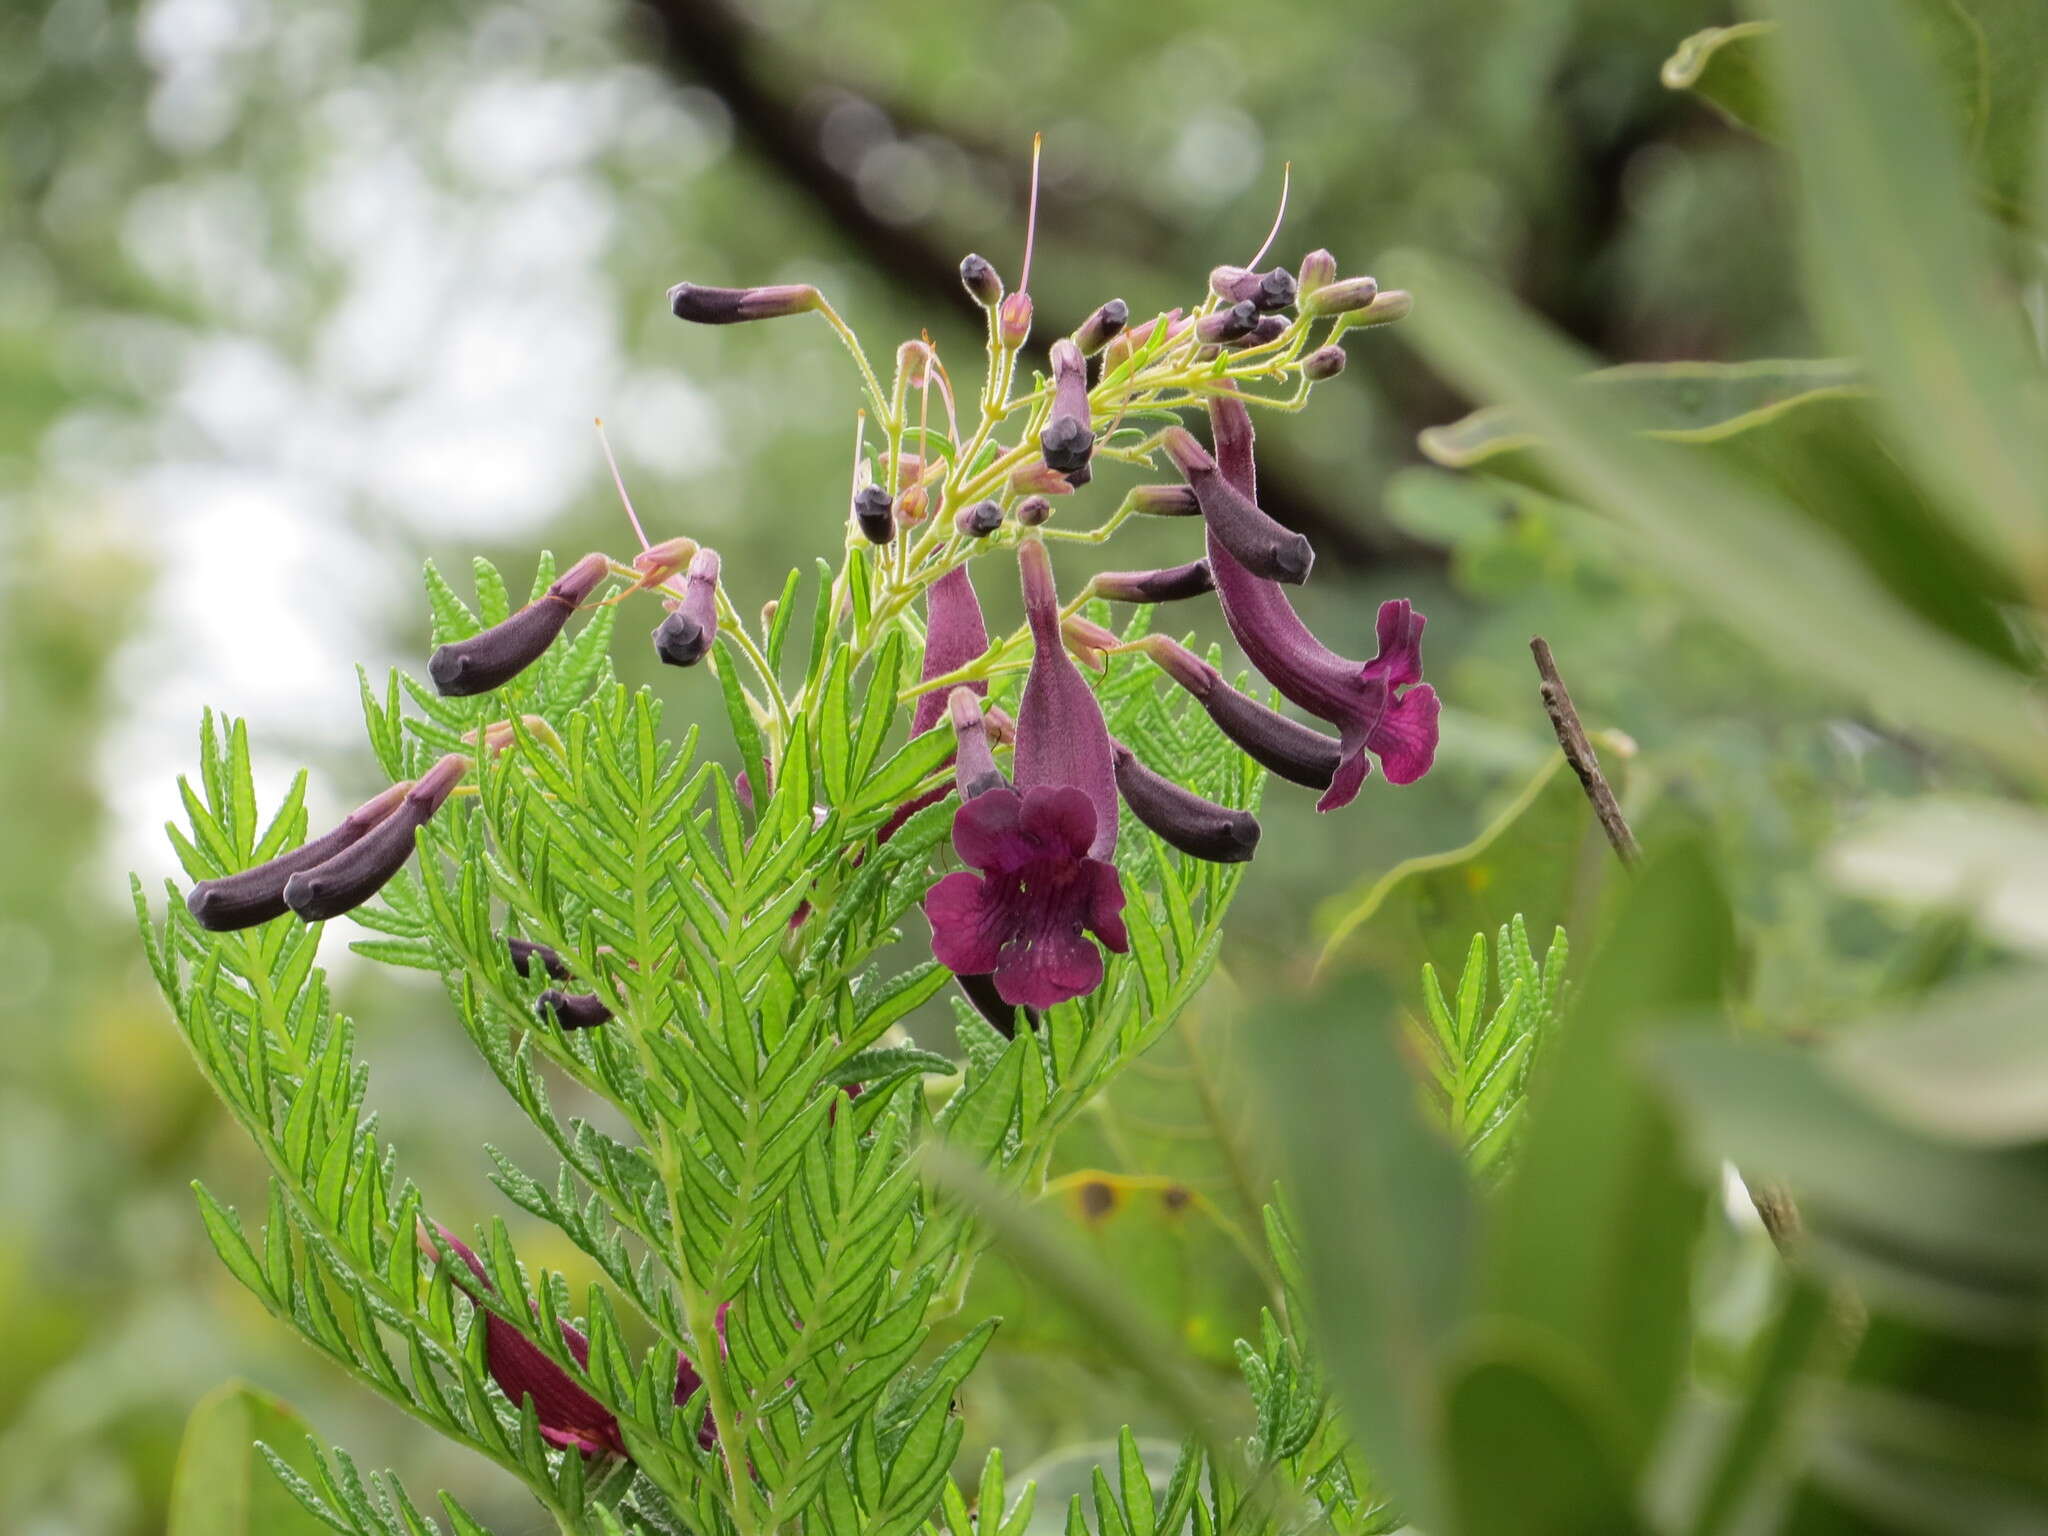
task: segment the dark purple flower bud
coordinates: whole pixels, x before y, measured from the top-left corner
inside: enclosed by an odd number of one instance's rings
[[[1136,486],[1129,494],[1134,510],[1142,514],[1157,516],[1199,516],[1200,504],[1192,488],[1186,485],[1153,484]]]
[[[1130,312],[1125,301],[1118,298],[1107,301],[1092,313],[1073,334],[1073,341],[1084,357],[1091,357],[1100,351],[1126,327]]]
[[[1213,591],[1215,583],[1207,560],[1195,560],[1178,566],[1148,571],[1104,572],[1093,578],[1090,585],[1091,595],[1114,601],[1134,603],[1155,603],[1187,599]]]
[[[1323,382],[1338,376],[1344,369],[1347,359],[1343,346],[1333,343],[1315,350],[1302,360],[1301,369],[1304,376],[1312,382]]]
[[[980,255],[971,253],[961,261],[959,272],[962,284],[978,304],[985,309],[993,309],[1003,300],[1003,283],[993,264]]]
[[[996,762],[980,700],[971,687],[956,687],[948,696],[945,707],[955,736],[956,748],[956,782],[962,800],[970,800],[993,790],[1007,788],[1008,784]]]
[[[668,295],[672,312],[677,318],[699,324],[722,325],[795,315],[816,310],[820,304],[819,290],[809,285],[780,285],[738,289],[710,287],[683,282],[671,288]]]
[[[1004,521],[1004,512],[999,502],[992,499],[984,499],[960,510],[955,516],[955,527],[962,535],[973,538],[985,538],[997,531]]]
[[[1297,285],[1298,293],[1303,297],[1337,280],[1338,268],[1335,257],[1326,249],[1318,248],[1303,258],[1298,268]]]
[[[1214,458],[1185,429],[1174,427],[1164,432],[1163,447],[1192,487],[1208,529],[1246,568],[1268,579],[1298,584],[1307,578],[1313,563],[1313,550],[1305,537],[1278,524],[1223,477]]]
[[[1258,323],[1259,311],[1251,302],[1243,301],[1222,310],[1213,311],[1200,316],[1195,323],[1195,331],[1198,341],[1207,344],[1218,344],[1236,341],[1248,335]]]
[[[291,875],[282,892],[286,904],[305,922],[322,921],[361,906],[398,872],[412,855],[417,832],[437,812],[472,764],[470,759],[462,754],[447,754],[417,780],[387,816],[362,837],[314,867]]]
[[[1379,291],[1376,280],[1368,275],[1326,283],[1310,294],[1304,295],[1301,302],[1302,314],[1319,317],[1345,313],[1366,308],[1373,303]]]
[[[1245,349],[1269,344],[1276,341],[1290,329],[1290,322],[1282,315],[1268,314],[1261,317],[1249,333],[1231,345],[1237,349]]]
[[[607,556],[593,552],[581,558],[538,599],[501,622],[467,639],[442,645],[429,657],[428,670],[437,689],[443,696],[464,697],[489,691],[503,685],[541,657],[562,630],[573,611],[602,583],[611,568]]]
[[[357,843],[397,808],[413,785],[408,781],[393,785],[349,814],[335,829],[269,861],[233,875],[198,883],[187,895],[188,911],[202,927],[212,931],[235,931],[275,919],[289,910],[283,892],[292,876],[312,868]]]
[[[1009,350],[1020,348],[1028,339],[1031,330],[1034,308],[1029,292],[1020,291],[1003,298],[998,310],[998,344]]]
[[[1052,503],[1045,495],[1033,494],[1022,499],[1013,510],[1016,520],[1022,527],[1033,528],[1042,526],[1052,515]]]
[[[1078,345],[1064,336],[1053,343],[1050,352],[1053,394],[1050,416],[1039,438],[1042,457],[1048,466],[1069,476],[1087,469],[1094,441],[1088,402],[1086,362]]]
[[[1135,641],[1132,648],[1141,651],[1199,701],[1221,731],[1248,756],[1282,778],[1309,788],[1328,789],[1344,756],[1339,742],[1304,724],[1281,714],[1229,685],[1210,663],[1164,635],[1152,634]]]
[[[947,675],[979,659],[988,649],[989,641],[982,609],[966,565],[957,566],[933,582],[926,594],[926,639],[920,679],[927,682]],[[936,688],[918,696],[913,714],[913,735],[934,728],[947,711],[946,697]],[[971,695],[987,696],[986,682],[966,685]]]
[[[718,628],[717,611],[717,587],[721,566],[720,557],[711,548],[702,548],[692,557],[686,577],[684,595],[653,631],[652,638],[657,655],[665,663],[682,667],[692,666],[703,658],[715,642]]]
[[[513,967],[521,977],[528,977],[532,974],[531,966],[537,960],[549,976],[557,980],[568,980],[573,972],[557,951],[546,945],[516,937],[508,937],[506,941]]]
[[[1114,741],[1117,783],[1124,799],[1141,823],[1170,845],[1191,856],[1212,862],[1229,863],[1249,861],[1255,854],[1261,831],[1255,816],[1210,801],[1149,769],[1124,743]]]
[[[1279,587],[1242,565],[1209,523],[1209,553],[1226,622],[1255,668],[1289,700],[1339,728],[1342,763],[1317,808],[1332,810],[1353,800],[1370,768],[1368,750],[1378,757],[1390,783],[1409,784],[1432,766],[1438,738],[1439,701],[1433,688],[1421,682],[1420,642],[1425,621],[1405,599],[1382,603],[1378,617],[1379,655],[1364,664],[1332,653],[1308,630]],[[1231,486],[1248,499],[1256,495],[1253,432],[1248,410],[1235,395],[1217,394],[1209,400],[1217,463]]]
[[[541,992],[535,1007],[542,1018],[551,1018],[564,1031],[602,1026],[615,1016],[597,994],[574,994],[551,988]]]
[[[894,535],[894,519],[890,496],[882,486],[870,484],[861,488],[853,498],[853,517],[862,534],[872,543],[882,546],[890,543]]]
[[[1295,302],[1298,288],[1294,277],[1283,268],[1277,267],[1262,273],[1240,267],[1224,265],[1213,268],[1209,278],[1209,289],[1219,297],[1233,303],[1250,302],[1262,314],[1284,309]]]

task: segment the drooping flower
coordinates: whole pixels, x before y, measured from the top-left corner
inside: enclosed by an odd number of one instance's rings
[[[594,993],[570,993],[554,987],[543,991],[536,1000],[536,1011],[543,1017],[550,1018],[564,1031],[598,1027],[610,1022],[615,1015],[599,995]]]
[[[1000,303],[1003,295],[1003,283],[992,263],[978,254],[970,253],[960,263],[960,276],[963,285],[977,304],[986,309],[993,308]]]
[[[1253,814],[1215,803],[1148,768],[1123,742],[1113,742],[1118,786],[1126,802],[1140,822],[1173,847],[1196,858],[1223,863],[1244,862],[1254,857],[1262,829]]]
[[[1256,305],[1247,300],[1233,304],[1228,308],[1203,314],[1194,322],[1197,340],[1205,344],[1218,344],[1236,341],[1250,334],[1258,324],[1260,312]]]
[[[963,507],[955,514],[954,527],[964,536],[977,539],[986,538],[1000,529],[1004,520],[1004,512],[1000,503],[990,497]]]
[[[1073,333],[1073,341],[1084,357],[1092,356],[1103,349],[1127,325],[1129,317],[1128,304],[1119,297],[1106,302],[1091,313]]]
[[[1090,580],[1090,594],[1107,600],[1141,604],[1150,604],[1188,599],[1214,590],[1214,579],[1207,560],[1196,560],[1178,566],[1146,571],[1102,572]]]
[[[283,887],[283,901],[305,922],[326,920],[363,904],[397,873],[412,855],[418,830],[432,818],[472,764],[462,753],[443,756],[407,790],[389,814],[358,839],[313,867],[292,874]]]
[[[696,664],[711,648],[717,637],[717,590],[721,567],[720,558],[712,548],[698,548],[690,558],[682,595],[651,634],[656,654],[665,663],[685,668]]]
[[[1210,520],[1208,546],[1219,598],[1229,628],[1256,669],[1293,703],[1339,728],[1342,762],[1317,808],[1330,811],[1353,800],[1369,771],[1368,751],[1378,757],[1390,783],[1407,784],[1423,776],[1434,761],[1440,702],[1432,686],[1422,683],[1420,643],[1425,621],[1405,599],[1382,603],[1378,617],[1379,655],[1364,664],[1333,653],[1311,634],[1277,584],[1261,578],[1239,561]],[[1252,423],[1242,400],[1219,393],[1210,400],[1216,462],[1225,480],[1248,502],[1256,496]]]
[[[1235,485],[1222,473],[1215,458],[1184,428],[1170,427],[1162,434],[1161,445],[1185,478],[1196,496],[1212,547],[1221,543],[1241,566],[1268,580],[1299,584],[1307,579],[1313,564],[1313,550],[1304,536],[1282,526],[1257,506],[1255,497]]]
[[[428,671],[438,691],[445,696],[465,697],[496,689],[539,659],[559,635],[573,612],[602,583],[611,568],[607,556],[594,552],[581,558],[537,599],[499,623],[467,639],[442,645],[429,657]]]
[[[892,501],[886,489],[879,485],[871,484],[861,488],[853,498],[853,519],[864,537],[874,544],[885,545],[893,540],[895,529]]]
[[[550,946],[516,937],[509,937],[506,941],[512,965],[521,977],[530,977],[532,965],[537,961],[549,976],[556,980],[568,980],[572,973],[564,958]]]
[[[775,285],[746,288],[720,288],[681,282],[670,289],[668,295],[672,312],[677,318],[697,324],[723,325],[796,315],[820,308],[820,292],[811,285]]]
[[[1018,549],[1026,610],[1034,641],[1034,658],[1020,701],[1014,753],[1015,788],[997,782],[964,800],[953,822],[954,848],[970,869],[945,876],[929,890],[923,906],[933,930],[933,953],[958,976],[990,975],[1002,1003],[1043,1009],[1090,992],[1102,981],[1104,961],[1088,933],[1119,954],[1129,946],[1121,914],[1125,895],[1110,859],[1116,844],[1118,795],[1113,754],[1099,706],[1064,647],[1049,560],[1042,543],[1032,539]]]
[[[294,875],[315,867],[360,841],[398,807],[412,787],[410,780],[394,784],[352,812],[334,830],[248,870],[196,884],[187,896],[187,909],[204,929],[221,932],[243,929],[272,920],[289,910],[283,891]]]

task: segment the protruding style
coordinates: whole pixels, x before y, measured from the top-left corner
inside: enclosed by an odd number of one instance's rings
[[[604,554],[595,552],[583,556],[540,597],[499,623],[467,639],[439,646],[428,660],[428,673],[443,696],[464,697],[486,692],[503,685],[538,660],[561,633],[572,613],[601,585],[611,567]]]
[[[717,599],[721,565],[719,554],[709,548],[700,548],[690,560],[683,594],[651,634],[656,653],[664,663],[681,667],[694,666],[711,650],[718,632]]]
[[[1307,539],[1275,522],[1221,474],[1216,461],[1185,428],[1169,427],[1162,436],[1162,446],[1191,486],[1212,539],[1227,548],[1243,566],[1266,579],[1298,584],[1307,579],[1313,564],[1313,551]]]
[[[1210,862],[1232,863],[1249,861],[1256,852],[1261,830],[1257,819],[1250,813],[1217,804],[1150,770],[1123,742],[1114,742],[1117,784],[1124,800],[1142,824],[1179,851]]]
[[[394,809],[362,837],[315,866],[292,875],[283,888],[284,902],[305,922],[327,920],[363,904],[397,874],[411,856],[418,830],[433,817],[471,766],[471,759],[459,753],[443,756],[407,790]]]
[[[236,931],[281,917],[288,909],[283,891],[291,878],[352,847],[396,809],[413,786],[409,780],[391,786],[349,814],[336,828],[264,863],[230,876],[199,882],[187,895],[187,908],[198,924],[211,931]]]
[[[820,309],[822,301],[819,291],[811,285],[782,285],[735,289],[704,286],[685,282],[673,286],[668,294],[671,311],[679,319],[704,325],[725,325],[802,314]]]

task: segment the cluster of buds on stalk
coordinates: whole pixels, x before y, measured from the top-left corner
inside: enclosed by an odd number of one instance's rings
[[[1438,731],[1438,697],[1421,679],[1423,618],[1398,598],[1379,606],[1377,656],[1350,660],[1321,644],[1285,593],[1310,578],[1315,556],[1308,540],[1258,503],[1251,410],[1263,403],[1293,408],[1343,368],[1345,333],[1403,317],[1411,300],[1364,277],[1344,277],[1328,251],[1311,251],[1296,268],[1218,265],[1200,303],[1134,324],[1124,299],[1108,299],[1048,347],[1044,377],[1019,391],[1020,366],[1035,323],[1029,234],[1016,290],[979,254],[961,262],[961,282],[987,316],[987,367],[978,397],[961,398],[929,335],[898,347],[893,387],[884,390],[852,332],[815,287],[718,288],[681,282],[668,295],[674,315],[700,325],[820,316],[849,347],[864,383],[841,567],[825,595],[825,622],[850,635],[856,661],[890,630],[923,626],[920,682],[910,697],[912,734],[950,730],[956,778],[900,808],[875,835],[886,840],[917,810],[957,795],[951,840],[964,868],[937,879],[923,900],[935,954],[999,1028],[1096,989],[1105,974],[1104,952],[1125,951],[1124,887],[1115,862],[1121,807],[1168,845],[1194,858],[1234,863],[1254,856],[1261,830],[1251,813],[1206,800],[1111,735],[1095,693],[1075,664],[1131,652],[1189,693],[1233,744],[1280,778],[1319,791],[1324,812],[1355,799],[1376,758],[1390,784],[1411,784],[1432,766]],[[771,757],[814,691],[786,694],[724,589],[719,554],[686,536],[650,544],[614,463],[610,467],[641,550],[627,563],[593,552],[502,623],[435,651],[427,671],[443,695],[468,696],[501,688],[544,655],[576,608],[649,592],[666,610],[651,636],[660,661],[683,668],[748,662]],[[209,928],[247,927],[290,912],[312,922],[358,906],[403,867],[418,830],[455,789],[471,761],[457,754],[367,803],[332,832],[257,868],[196,887],[189,908]],[[1090,601],[1157,605],[1213,596],[1242,653],[1265,681],[1317,724],[1285,715],[1231,684],[1212,663],[1160,633],[1125,642],[1079,611]],[[1060,540],[1101,544],[1130,516],[1199,519],[1204,547],[1179,566],[1098,575],[1063,605],[1052,553]],[[1135,486],[1096,528],[1050,526],[1103,462],[1158,469],[1163,459],[1179,480]],[[1027,621],[1018,633],[991,641],[971,573],[973,561],[999,552],[1016,563]],[[602,1027],[613,1015],[605,997],[563,985],[543,992],[538,1009],[561,1029]],[[514,965],[572,982],[558,954],[514,939]],[[1166,410],[1206,416],[1207,444],[1185,425],[1149,426]],[[1013,717],[989,695],[1023,671]],[[597,592],[612,577],[629,584],[608,598]]]

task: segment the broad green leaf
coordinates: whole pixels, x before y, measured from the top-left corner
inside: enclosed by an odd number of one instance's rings
[[[1963,151],[1943,109],[1933,71],[1902,0],[1799,0],[1770,6],[1781,18],[1781,46],[1774,51],[1777,79],[1800,172],[1810,300],[1836,342],[1865,363],[1905,455],[1988,558],[2015,562],[2037,585],[2048,576],[2048,433],[2044,433],[2042,377],[2017,305],[2000,297],[1984,219],[1969,192]],[[2034,43],[2048,43],[2048,9],[2035,5]]]
[[[317,1464],[307,1445],[308,1426],[287,1404],[243,1382],[229,1382],[215,1389],[197,1404],[187,1421],[173,1478],[166,1536],[328,1536],[329,1526],[314,1517],[278,1478],[256,1447],[260,1440],[291,1467],[309,1479],[317,1474]]]
[[[1410,286],[1433,296],[1406,324],[1429,358],[1470,394],[1516,406],[1542,435],[1554,462],[1576,492],[1617,520],[1637,555],[1672,578],[1678,589],[1777,659],[1852,692],[1885,715],[1972,743],[2033,778],[2048,772],[2048,751],[2021,679],[1919,622],[1846,549],[1773,494],[1704,463],[1680,446],[1643,440],[1638,418],[1618,402],[1595,400],[1569,386],[1586,369],[1584,356],[1500,294],[1447,263],[1419,255],[1389,260]]]
[[[1449,1529],[1449,1469],[1438,1459],[1445,1350],[1468,1307],[1473,1200],[1459,1156],[1424,1118],[1399,1049],[1391,1003],[1363,976],[1327,980],[1316,995],[1271,1011],[1260,1061],[1269,1115],[1283,1151],[1319,1341],[1329,1373],[1365,1456],[1416,1523],[1426,1529]]]
[[[1618,921],[1596,954],[1581,997],[1534,1075],[1520,1160],[1505,1190],[1487,1246],[1487,1302],[1492,1311],[1542,1330],[1573,1350],[1622,1407],[1631,1459],[1645,1456],[1678,1386],[1689,1342],[1689,1273],[1704,1197],[1681,1163],[1670,1123],[1633,1060],[1633,1039],[1652,1021],[1711,1014],[1722,997],[1734,959],[1733,924],[1715,871],[1697,845],[1680,845],[1654,858],[1632,885]]]
[[[1970,914],[1990,938],[2035,954],[2048,953],[2048,814],[2017,803],[1930,795],[1896,805],[1839,839],[1828,852],[1828,866],[1835,880],[1849,890],[1913,910],[1950,910]]]

